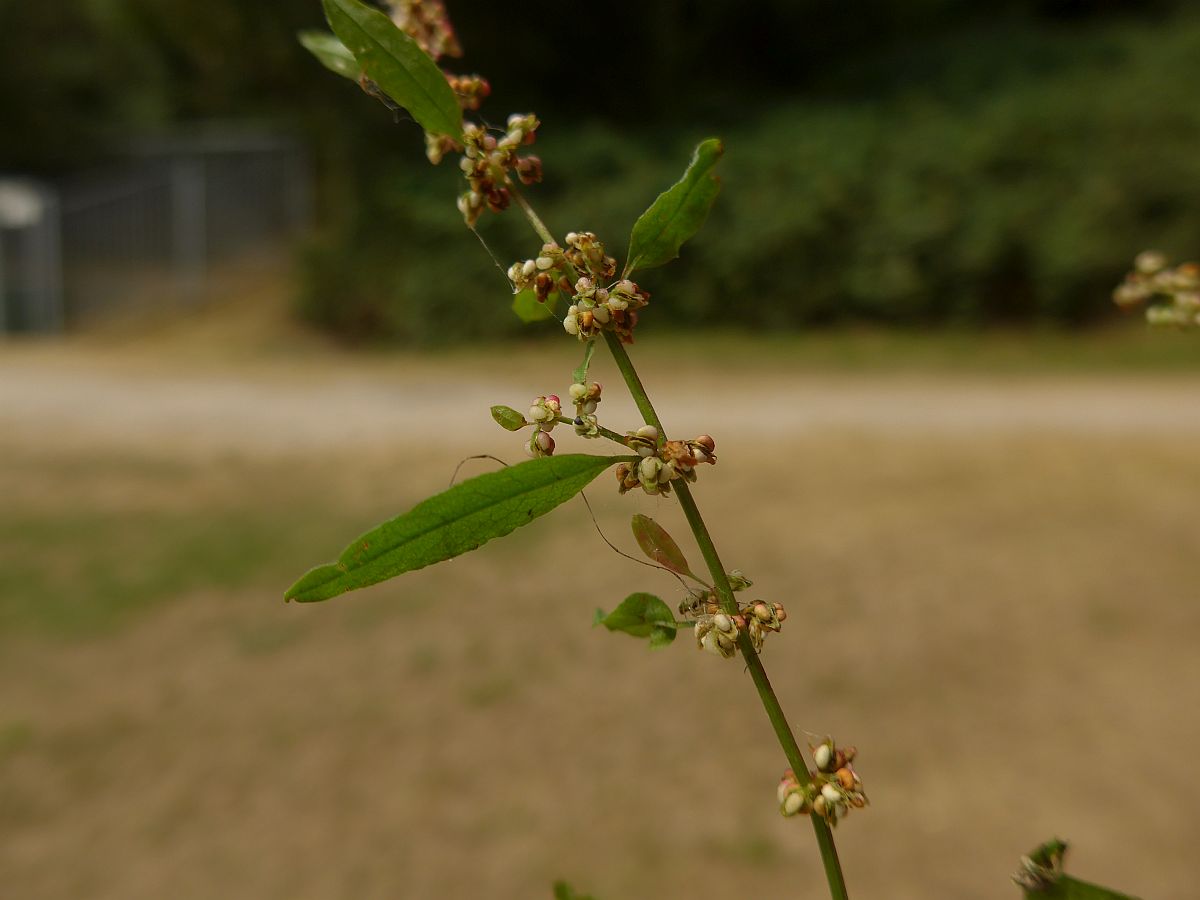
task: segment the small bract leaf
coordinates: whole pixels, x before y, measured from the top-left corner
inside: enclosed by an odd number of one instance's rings
[[[631,527],[638,544],[647,557],[673,572],[698,580],[691,570],[679,546],[669,534],[659,524],[649,517],[641,514],[637,514],[632,517]]]
[[[284,599],[306,602],[319,601],[460,555],[532,521],[574,496],[611,464],[637,458],[573,454],[535,459],[466,480],[418,504],[409,511],[364,534],[346,548],[337,562],[312,569],[287,591]]]
[[[573,379],[575,383],[584,383],[587,378],[591,360],[595,349],[595,339],[585,342],[584,355],[582,362],[573,372]]]
[[[494,420],[503,428],[512,432],[518,431],[529,424],[523,415],[509,407],[501,405],[491,407],[491,414]]]
[[[522,321],[528,324],[546,320],[554,316],[554,308],[555,297],[551,297],[545,302],[539,302],[534,291],[530,289],[519,292],[513,297],[512,310]]]
[[[593,624],[601,624],[611,631],[620,631],[639,638],[649,638],[651,647],[665,646],[673,641],[677,625],[671,610],[663,600],[651,594],[638,592],[630,595],[611,613],[606,615],[598,609]]]
[[[300,43],[329,70],[350,80],[357,81],[361,73],[361,68],[353,54],[334,34],[316,30],[299,31],[297,37]]]
[[[402,31],[382,12],[357,0],[323,0],[326,17],[334,33],[355,57],[363,72],[392,100],[407,111],[427,132],[460,138],[462,133],[462,113],[454,93],[442,71],[411,37]]]
[[[711,138],[701,142],[696,148],[692,160],[680,181],[659,196],[639,218],[632,229],[625,274],[630,274],[636,269],[650,268],[664,264],[679,256],[680,247],[698,231],[703,224],[720,190],[720,181],[711,171],[723,153],[723,144],[719,139]]]

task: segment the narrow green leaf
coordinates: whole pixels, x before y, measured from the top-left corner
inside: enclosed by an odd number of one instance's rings
[[[677,625],[673,613],[666,603],[654,595],[639,592],[629,595],[612,613],[606,614],[597,609],[593,625],[601,624],[611,631],[620,631],[639,638],[649,638],[651,648],[664,646],[674,641]]]
[[[284,599],[305,602],[324,600],[465,553],[532,521],[574,496],[607,467],[630,458],[574,454],[536,459],[472,478],[418,504],[407,512],[362,535],[345,549],[337,562],[312,569],[288,590]]]
[[[490,411],[493,418],[502,428],[511,432],[518,431],[529,424],[523,415],[509,407],[501,405],[491,407]]]
[[[659,196],[639,218],[632,229],[625,273],[662,265],[678,257],[680,247],[698,231],[703,224],[720,190],[720,180],[711,172],[723,153],[723,144],[719,139],[709,138],[697,145],[692,160],[680,181]]]
[[[595,349],[595,338],[585,343],[584,355],[581,363],[573,372],[573,379],[575,383],[585,383]]]
[[[637,514],[632,517],[631,527],[638,544],[647,557],[675,573],[699,580],[692,572],[679,546],[669,534],[659,524],[649,517],[641,514]]]
[[[1063,871],[1063,862],[1068,844],[1058,839],[1054,839],[1043,844],[1022,859],[1022,866],[1014,878],[1028,900],[1136,900],[1136,898],[1068,876]]]
[[[512,310],[524,323],[529,324],[548,319],[553,317],[556,295],[551,296],[545,303],[538,301],[534,290],[528,289],[514,295]]]
[[[333,34],[316,30],[299,31],[297,37],[300,43],[329,70],[350,80],[357,82],[361,73],[361,67],[349,49]]]
[[[442,71],[414,40],[395,26],[384,13],[357,0],[323,0],[326,17],[335,34],[353,54],[364,72],[389,98],[402,107],[428,132],[459,138],[462,133],[462,114],[456,98]]]

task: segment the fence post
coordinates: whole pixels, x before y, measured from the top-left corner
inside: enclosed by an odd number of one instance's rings
[[[206,190],[204,157],[198,153],[174,160],[170,163],[172,251],[181,294],[190,303],[196,303],[202,298],[206,273],[207,246],[206,223]]]
[[[57,192],[46,186],[39,190],[42,206],[42,217],[37,226],[36,235],[38,273],[33,283],[40,285],[42,297],[36,330],[61,334],[65,329],[65,314],[63,294],[61,228],[61,210]]]
[[[290,142],[285,150],[285,211],[286,225],[291,237],[304,233],[310,226],[312,219],[312,203],[310,173],[311,164],[309,155],[305,148],[297,142]]]

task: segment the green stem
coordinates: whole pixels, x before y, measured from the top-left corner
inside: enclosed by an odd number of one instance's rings
[[[557,243],[547,227],[511,179],[505,179],[509,191],[536,232],[544,243]]]
[[[811,782],[812,776],[759,656],[752,646],[748,634],[741,631],[738,641],[739,648],[776,736],[794,773],[806,782]],[[724,568],[687,483],[678,479],[673,487],[712,577],[723,610],[731,616],[737,613],[737,605]],[[811,817],[832,897],[836,900],[847,900],[848,895],[830,826],[815,813]]]
[[[608,439],[625,447],[630,448],[625,436],[603,426],[597,426],[598,435]],[[574,419],[564,416],[558,416],[555,421],[561,424],[574,425]]]
[[[812,776],[760,659],[754,650],[746,633],[739,634],[739,649],[752,678],[760,699],[787,760],[797,777],[811,783]],[[727,613],[737,614],[737,605],[724,568],[687,483],[680,479],[671,483],[710,572],[722,607]],[[605,330],[603,334],[611,354],[645,422],[658,428],[660,446],[665,440],[665,431],[625,347],[613,331]],[[831,829],[822,818],[814,814],[811,819],[833,900],[848,900],[848,895]],[[510,183],[510,191],[535,230],[545,243],[552,243],[554,239],[545,225],[520,192]]]
[[[607,345],[622,376],[646,424],[654,425],[658,430],[660,442],[665,440],[665,431],[635,368],[624,347],[615,333],[606,329],[603,333]]]
[[[754,683],[762,704],[785,756],[797,777],[811,783],[812,776],[759,656],[754,650],[746,633],[742,631],[739,635],[739,649]],[[722,609],[731,615],[737,613],[737,604],[724,567],[687,483],[680,479],[671,483],[713,580]],[[660,441],[664,434],[661,422],[624,346],[612,332],[604,331],[606,342],[633,398],[646,422],[659,428]],[[822,818],[814,814],[811,818],[833,900],[848,900],[847,890],[831,829]]]

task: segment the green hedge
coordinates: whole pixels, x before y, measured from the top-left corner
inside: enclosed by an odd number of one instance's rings
[[[901,67],[919,55],[925,75],[888,92],[824,92],[732,118],[739,123],[723,132],[728,154],[720,169],[726,187],[707,226],[680,262],[645,277],[654,295],[648,327],[733,323],[775,329],[851,320],[890,323],[1083,322],[1108,313],[1110,290],[1136,251],[1152,244],[1173,255],[1196,254],[1200,237],[1200,22],[1185,22],[958,38],[939,47],[913,48],[879,64]],[[303,311],[308,318],[346,336],[425,342],[519,331],[507,309],[504,278],[458,219],[453,206],[457,185],[453,160],[429,171],[415,154],[365,167],[352,198],[304,255]],[[633,218],[682,170],[699,130],[617,135],[599,126],[561,132],[549,121],[539,145],[549,179],[531,195],[554,230],[595,230],[621,256]],[[485,219],[481,230],[503,265],[536,249],[515,213]],[[419,137],[405,131],[396,142]]]

